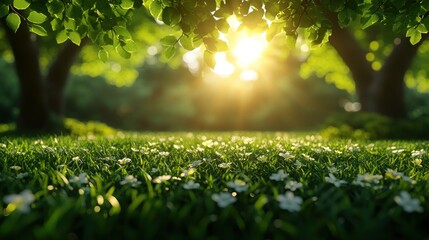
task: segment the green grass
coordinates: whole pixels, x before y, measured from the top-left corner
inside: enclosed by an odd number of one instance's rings
[[[148,133],[144,134],[119,134],[113,137],[69,137],[63,136],[38,138],[0,137],[0,239],[98,239],[102,238],[149,239],[228,239],[232,238],[255,239],[429,239],[429,214],[428,142],[409,142],[391,141],[365,142],[342,140],[324,140],[316,136],[252,133]],[[407,212],[405,206],[398,205],[400,193],[410,195],[414,200],[415,212]],[[225,207],[220,207],[214,195],[226,192],[235,202]],[[30,190],[28,210],[11,196]],[[280,204],[279,200],[287,192],[296,205]],[[281,169],[286,173],[287,177],[278,181],[272,180]],[[297,190],[285,189],[285,185],[295,185],[303,184]],[[190,180],[194,181],[196,189],[185,189]],[[230,182],[235,180],[243,192],[238,192]],[[76,181],[80,173],[82,182]],[[128,177],[128,183],[123,180],[130,175],[136,178]]]

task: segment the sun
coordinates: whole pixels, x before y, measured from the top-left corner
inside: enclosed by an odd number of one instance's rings
[[[233,49],[233,53],[236,60],[236,63],[240,66],[248,66],[256,62],[263,52],[267,44],[264,34],[257,35],[247,36],[239,38],[235,45]]]
[[[252,35],[244,33],[240,34],[233,36],[235,38],[227,39],[230,44],[230,49],[231,49],[229,53],[216,53],[215,57],[216,65],[213,72],[219,76],[224,77],[228,77],[238,72],[242,81],[248,81],[257,79],[257,74],[252,68],[261,56],[267,46],[267,42],[264,34]]]

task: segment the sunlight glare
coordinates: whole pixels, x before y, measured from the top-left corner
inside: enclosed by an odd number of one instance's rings
[[[257,72],[253,70],[244,70],[240,75],[240,80],[246,82],[254,81],[258,79],[259,76]]]
[[[202,49],[198,48],[184,54],[183,56],[183,60],[187,65],[191,73],[196,73],[199,71],[200,67],[199,59],[201,56],[201,50]]]
[[[224,53],[216,53],[215,55],[216,65],[212,72],[214,72],[218,75],[222,77],[227,77],[233,74],[235,70],[235,69],[234,65],[227,61],[226,54]]]
[[[246,37],[243,38],[238,41],[234,49],[233,48],[233,53],[237,60],[237,64],[242,65],[240,66],[245,66],[249,65],[257,60],[260,56],[264,49],[267,44],[264,34],[260,35],[258,35]]]

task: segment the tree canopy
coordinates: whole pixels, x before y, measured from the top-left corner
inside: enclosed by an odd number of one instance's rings
[[[342,28],[357,22],[362,28],[366,28],[378,22],[389,26],[394,33],[406,33],[412,44],[416,44],[422,38],[422,34],[427,33],[429,2],[421,0],[394,0],[390,1],[378,0],[374,1],[364,0],[343,1],[339,0],[299,0],[285,1],[251,0],[206,0],[202,1],[184,0],[72,0],[63,1],[59,0],[42,1],[38,0],[5,0],[0,5],[0,17],[4,17],[8,26],[16,32],[22,21],[27,23],[31,31],[41,36],[55,35],[57,43],[63,43],[69,39],[78,46],[83,38],[87,37],[99,46],[98,57],[106,61],[113,50],[125,58],[129,58],[137,48],[136,44],[132,38],[127,24],[133,16],[135,9],[145,7],[153,17],[172,27],[181,33],[179,37],[169,36],[163,38],[162,42],[165,47],[163,54],[168,58],[173,56],[175,52],[175,47],[178,43],[186,49],[193,49],[203,44],[206,49],[205,60],[210,66],[214,66],[214,53],[227,50],[227,43],[219,39],[219,34],[228,31],[229,25],[226,19],[234,14],[241,23],[240,28],[248,28],[254,31],[267,32],[266,36],[268,40],[282,31],[293,40],[299,36],[304,39],[310,44],[320,44],[327,41],[327,37],[331,34],[333,20]]]

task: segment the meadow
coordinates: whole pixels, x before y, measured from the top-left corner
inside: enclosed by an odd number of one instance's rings
[[[325,239],[429,239],[429,218],[428,141],[385,141],[327,140],[315,134],[262,133],[252,132],[220,133],[177,133],[120,133],[110,136],[102,136],[4,137],[0,138],[0,239],[97,239],[101,238],[150,239]]]

